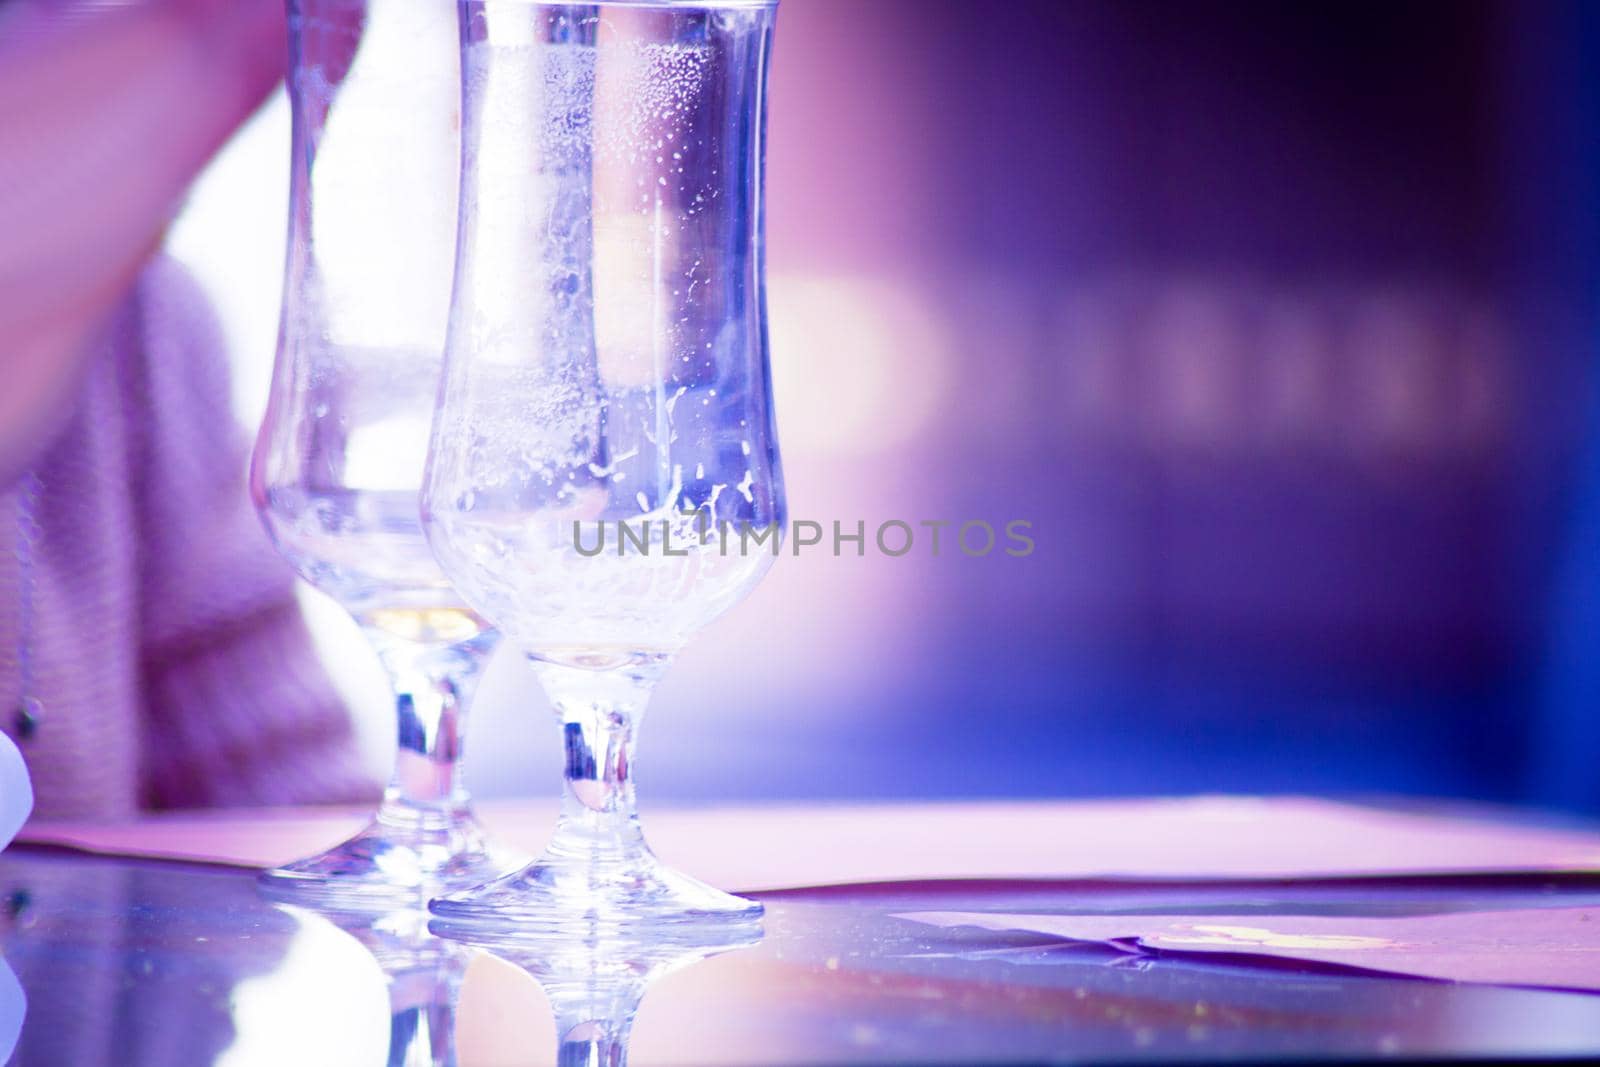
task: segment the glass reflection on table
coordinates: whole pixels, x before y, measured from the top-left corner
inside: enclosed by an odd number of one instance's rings
[[[559,940],[546,936],[526,941],[490,937],[474,924],[463,926],[435,920],[430,929],[468,943],[530,975],[546,994],[556,1025],[556,1063],[561,1067],[620,1067],[627,1063],[632,1029],[648,987],[660,978],[714,956],[754,946],[764,935],[760,923],[711,924],[694,928],[693,936],[664,939],[646,937],[580,936]]]
[[[1089,914],[1386,914],[1600,905],[1600,878],[1299,884],[961,883],[839,887],[766,894],[761,943],[675,970],[688,959],[523,950],[504,944],[458,956],[410,920],[388,919],[369,927],[321,914],[287,910],[259,898],[250,870],[94,857],[14,847],[0,857],[0,951],[27,995],[27,1013],[13,1063],[34,1067],[257,1067],[368,1067],[388,1063],[505,1067],[622,1055],[637,1067],[772,1067],[795,1064],[1114,1063],[1590,1056],[1600,1055],[1600,997],[1560,991],[1457,984],[1227,960],[1136,957],[1104,944],[1074,943],[1025,931],[934,927],[904,917],[926,911]]]
[[[277,907],[297,919],[303,932],[314,930],[353,941],[377,965],[387,1000],[387,1050],[380,1062],[393,1067],[425,1064],[452,1067],[456,1064],[454,1020],[457,998],[471,952],[461,945],[432,936],[427,929],[427,917],[422,911],[400,911],[376,915],[330,912],[320,913],[281,903]],[[312,961],[301,989],[308,987],[338,1005],[345,997],[342,975],[334,979],[324,965],[331,951]],[[278,1017],[303,1018],[305,1013],[281,1010]],[[364,1028],[369,1038],[384,1027],[370,1024]]]

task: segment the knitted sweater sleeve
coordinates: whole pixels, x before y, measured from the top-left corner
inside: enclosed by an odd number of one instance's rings
[[[293,592],[292,574],[272,549],[247,499],[245,441],[232,415],[222,334],[199,287],[174,263],[159,260],[143,275],[140,297],[143,361],[129,377],[129,419],[136,428],[130,458],[139,518],[141,650],[143,694],[141,789],[144,805],[157,808],[365,801],[377,791],[361,774],[348,713],[318,665]]]

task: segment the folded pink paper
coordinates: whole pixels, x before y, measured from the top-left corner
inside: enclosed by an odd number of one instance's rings
[[[906,912],[901,918],[944,928],[965,927],[1037,933],[1068,939],[1167,952],[1262,956],[1344,966],[1449,981],[1600,991],[1600,908],[1575,907],[1376,917],[1281,915],[1081,915],[956,912]]]
[[[744,891],[855,883],[941,879],[1213,879],[1334,877],[1346,875],[1600,870],[1600,834],[1444,814],[1395,811],[1300,797],[1214,797],[1076,802],[785,806],[647,812],[646,828],[657,851],[669,862],[727,888]],[[162,815],[123,825],[30,823],[18,839],[106,853],[266,867],[326,848],[361,826],[363,814],[347,810]],[[556,814],[553,802],[521,801],[482,804],[483,820],[500,840],[533,855],[542,848]]]

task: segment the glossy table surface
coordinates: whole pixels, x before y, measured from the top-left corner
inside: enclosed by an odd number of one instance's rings
[[[16,1042],[11,1062],[30,1065],[505,1064],[731,1064],[1160,1063],[1600,1057],[1600,995],[1586,991],[1423,979],[1339,964],[1226,951],[1168,952],[971,920],[973,915],[1032,916],[1034,925],[1115,916],[1135,927],[1148,916],[1244,917],[1264,928],[1324,917],[1512,916],[1487,926],[1502,931],[1528,915],[1595,915],[1595,932],[1561,948],[1600,952],[1600,878],[1582,872],[1187,880],[1073,877],[1056,880],[924,880],[769,891],[760,939],[677,948],[583,944],[469,946],[433,937],[419,914],[356,919],[290,908],[262,899],[247,868],[17,846],[0,855],[3,957],[15,979],[0,973],[0,1040]],[[967,918],[930,923],[933,914]]]

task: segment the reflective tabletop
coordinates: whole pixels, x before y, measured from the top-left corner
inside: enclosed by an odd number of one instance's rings
[[[1600,924],[1600,877],[1574,875],[1159,884],[1110,881],[901,883],[763,893],[767,911],[760,932],[695,946],[475,946],[433,937],[425,915],[402,913],[367,919],[298,910],[262,899],[250,871],[217,866],[87,856],[63,850],[14,847],[0,857],[6,973],[0,973],[0,1035],[16,1064],[128,1065],[383,1064],[801,1064],[1282,1062],[1600,1055],[1600,996],[1581,992],[1422,980],[1334,965],[1234,956],[1148,953],[1021,930],[933,925],[914,916],[929,913],[1028,913],[1038,915],[1410,915],[1594,907]]]

